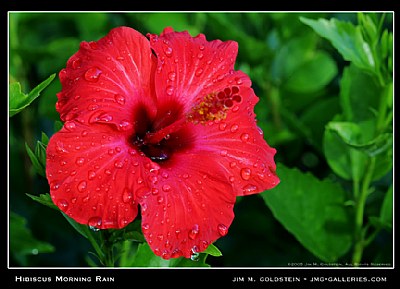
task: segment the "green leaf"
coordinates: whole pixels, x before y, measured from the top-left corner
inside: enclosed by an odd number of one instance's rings
[[[52,75],[33,89],[28,95],[24,94],[21,90],[21,86],[19,82],[12,83],[10,84],[9,99],[9,117],[11,117],[18,113],[31,104],[40,94],[53,80],[57,74],[52,74]]]
[[[374,126],[374,121],[367,121],[359,123],[360,124],[349,122],[336,122],[332,121],[327,125],[327,129],[331,130],[337,133],[344,143],[367,154],[368,156],[373,157],[391,148],[393,141],[393,133],[383,133],[372,139],[369,139],[372,134],[373,136]]]
[[[63,125],[64,124],[60,121],[55,121],[54,124],[54,132],[57,132],[62,129]]]
[[[346,131],[342,130],[340,134],[336,131],[329,128],[330,124],[329,122],[325,130],[323,141],[323,147],[325,156],[328,163],[332,170],[339,176],[346,180],[360,180],[364,174],[367,157],[363,152],[351,147],[343,141],[343,137],[352,138],[360,137],[359,135],[355,136],[356,131],[352,132],[350,130],[350,125],[346,127]]]
[[[300,121],[310,130],[311,134],[310,136],[313,140],[312,142],[317,145],[322,152],[322,145],[323,135],[325,130],[325,126],[335,115],[339,113],[340,109],[339,101],[337,97],[326,97],[315,102],[309,106],[307,108],[300,116]]]
[[[336,64],[330,56],[330,55],[324,52],[316,52],[312,58],[308,61],[303,64],[299,67],[289,76],[287,80],[284,84],[286,89],[294,92],[301,93],[310,93],[315,92],[321,89],[329,83],[336,76],[337,72],[337,68]]]
[[[381,207],[380,216],[380,221],[384,226],[387,230],[391,231],[393,227],[393,186],[390,186],[390,187],[386,194],[383,202]]]
[[[88,235],[91,233],[89,227],[86,225],[85,225],[78,223],[74,220],[65,214],[66,213],[61,212],[62,214],[69,223],[77,232],[83,236],[88,239]]]
[[[284,45],[278,50],[272,62],[270,75],[271,75],[273,81],[278,85],[283,82],[290,76],[300,67],[311,59],[313,55],[316,43],[316,38],[312,35],[305,35],[307,36],[298,37],[291,39]]]
[[[35,152],[34,154],[29,147],[26,142],[25,144],[26,150],[36,172],[41,175],[41,176],[46,177],[46,171],[45,173],[46,163],[46,149],[49,139],[46,134],[42,132],[42,138],[41,136],[42,141],[37,141],[35,148]]]
[[[131,241],[142,242],[146,242],[141,229],[141,220],[135,220],[122,229],[112,230],[112,233],[110,238],[109,241],[114,243],[117,242]]]
[[[339,185],[328,180],[319,180],[309,173],[303,173],[297,169],[290,169],[278,163],[277,169],[278,175],[282,176],[280,184],[273,189],[260,194],[274,215],[288,231],[292,233],[302,245],[319,258],[326,262],[334,262],[343,255],[350,249],[352,240],[352,221],[344,205],[346,198],[346,193]]]
[[[207,248],[207,249],[202,252],[205,253],[215,257],[219,257],[223,255],[222,254],[220,250],[213,244],[210,244]]]
[[[46,193],[48,194],[40,194],[39,196],[35,196],[30,194],[25,194],[28,196],[35,201],[36,201],[50,208],[57,210],[59,210],[59,209],[53,202],[51,198],[50,194]]]
[[[41,140],[42,144],[45,146],[47,146],[49,141],[49,137],[43,132],[42,131]]]
[[[362,29],[363,34],[365,38],[368,43],[375,43],[377,40],[378,36],[377,31],[378,33],[377,28],[374,22],[368,14],[363,13],[359,13],[357,14],[358,18],[358,22],[360,25]]]
[[[334,18],[330,20],[322,19],[316,20],[300,17],[300,20],[311,27],[318,34],[322,37],[328,39],[331,43],[339,52],[345,60],[350,61],[358,67],[375,73],[375,61],[371,51],[371,47],[363,38],[361,27],[348,22],[338,20]]]
[[[154,254],[147,243],[143,243],[139,244],[138,249],[135,255],[131,264],[132,267],[209,267],[209,265],[205,264],[205,260],[206,254],[201,253],[198,261],[194,261],[182,257],[178,258],[172,258],[168,260],[162,258]]]
[[[380,97],[381,93],[381,89],[375,78],[369,74],[361,70],[354,65],[350,65],[344,69],[342,78],[340,84],[340,100],[343,111],[347,120],[352,121],[361,121],[375,117],[376,111],[379,106]]]
[[[46,177],[45,176],[45,167],[39,160],[35,153],[33,153],[31,149],[29,147],[27,143],[25,143],[25,147],[28,155],[36,172],[42,176]]]
[[[200,31],[194,26],[190,26],[188,14],[182,13],[151,13],[145,15],[145,19],[146,19],[145,23],[147,28],[154,33],[158,34],[162,32],[165,27],[169,26],[173,27],[177,31],[182,31],[187,30],[192,35],[197,35]]]
[[[35,238],[27,226],[27,222],[25,218],[13,212],[10,212],[10,231],[9,229],[10,251],[12,255],[23,265],[26,266],[26,255],[36,255],[40,253],[49,253],[54,252],[55,248],[50,244],[46,242],[40,241]]]

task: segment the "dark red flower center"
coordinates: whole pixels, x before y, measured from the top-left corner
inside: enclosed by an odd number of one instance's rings
[[[154,162],[160,163],[169,160],[175,152],[184,150],[190,148],[192,144],[191,130],[187,129],[187,124],[191,123],[198,124],[204,124],[210,121],[218,120],[222,120],[226,118],[227,111],[233,107],[234,103],[241,103],[241,98],[238,87],[234,86],[230,88],[228,87],[221,91],[209,94],[203,97],[198,104],[194,105],[189,113],[184,116],[182,112],[182,105],[175,102],[160,105],[160,109],[154,119],[151,118],[145,106],[139,106],[135,114],[135,133],[131,138],[131,144],[132,144]]]
[[[169,104],[161,106],[162,109],[158,111],[156,116],[152,119],[145,106],[139,106],[135,114],[134,129],[135,133],[130,138],[130,143],[149,158],[153,161],[159,163],[164,162],[170,159],[174,153],[189,149],[192,144],[192,139],[190,130],[187,129],[185,124],[186,118],[182,116],[180,104],[174,103],[169,103]]]

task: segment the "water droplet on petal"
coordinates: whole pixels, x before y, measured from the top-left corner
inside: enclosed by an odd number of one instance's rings
[[[53,182],[50,184],[51,189],[54,190],[58,190],[60,188],[60,184]]]
[[[162,196],[158,196],[160,197],[157,197],[157,201],[159,204],[163,203],[164,199]]]
[[[169,185],[163,185],[162,190],[163,188],[163,191],[167,192],[171,191],[171,186]]]
[[[100,217],[96,216],[95,217],[91,217],[88,222],[89,227],[93,230],[97,231],[99,230],[98,227],[100,227],[102,224],[102,219]]]
[[[221,123],[219,126],[219,130],[224,131],[226,129],[227,125],[226,123]]]
[[[168,76],[171,81],[175,81],[176,77],[176,73],[174,71],[170,71],[172,72],[169,72]]]
[[[67,201],[65,199],[61,199],[57,202],[57,205],[62,211],[66,211],[69,205]]]
[[[250,179],[251,175],[251,169],[249,168],[242,168],[240,173],[243,180],[247,180],[246,181]]]
[[[89,170],[88,173],[88,178],[89,180],[93,180],[96,176],[96,172],[92,170]]]
[[[236,132],[239,128],[240,127],[236,124],[233,124],[230,129],[230,130],[232,133]]]
[[[243,187],[243,193],[246,194],[252,194],[257,192],[258,188],[257,186],[250,184],[249,184]]]
[[[89,69],[85,72],[84,78],[88,81],[91,82],[97,82],[102,72],[99,68],[95,67],[93,67]]]
[[[168,46],[164,47],[164,52],[167,57],[171,57],[173,53],[173,48]]]
[[[166,94],[170,96],[172,95],[174,91],[174,87],[170,85],[166,87]]]
[[[264,134],[262,129],[261,128],[257,126],[257,130],[261,136],[262,135]]]
[[[202,68],[198,68],[195,73],[195,77],[196,75],[197,77],[201,75],[203,73],[203,69]]]
[[[183,254],[181,250],[177,249],[176,249],[172,252],[171,257],[172,258],[177,258],[182,256]]]
[[[241,140],[244,142],[248,142],[250,138],[250,135],[247,133],[243,133],[241,136]]]
[[[118,104],[123,105],[124,105],[126,100],[125,101],[125,97],[119,94],[115,94],[114,97],[115,100]]]
[[[78,166],[82,166],[84,164],[85,160],[83,157],[78,157],[75,162]]]
[[[85,181],[81,181],[77,186],[78,191],[81,192],[85,191],[87,188],[87,182]]]
[[[128,223],[128,220],[127,220],[123,218],[119,220],[119,227],[121,228],[125,227]],[[114,222],[110,222],[112,221],[109,222],[112,227],[113,227],[115,226]]]
[[[227,226],[223,225],[224,224],[219,224],[217,227],[218,231],[221,236],[225,236],[228,232],[228,230]]]
[[[191,230],[189,230],[188,235],[188,237],[192,240],[193,240],[197,237],[199,232],[199,228],[198,224],[195,224]]]
[[[119,169],[123,168],[124,164],[124,162],[122,161],[117,161],[114,163],[114,167],[118,169]]]
[[[220,155],[225,157],[226,155],[227,157],[228,151],[226,150],[221,150],[220,153]]]
[[[238,77],[236,78],[235,79],[237,84],[240,85],[243,83],[242,79]]]
[[[196,246],[193,246],[192,250],[191,248],[191,254],[190,259],[193,261],[197,261],[199,260],[199,256],[200,254],[198,252],[198,248]]]
[[[133,199],[133,193],[127,188],[125,188],[123,192],[122,198],[124,203],[128,203],[132,201]]]
[[[69,131],[71,131],[75,129],[76,128],[76,124],[72,121],[67,121],[66,123],[65,121],[64,127]]]

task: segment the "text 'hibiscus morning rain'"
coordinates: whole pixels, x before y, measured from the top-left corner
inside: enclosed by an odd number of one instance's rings
[[[237,196],[255,194],[274,187],[279,183],[274,158],[276,150],[268,146],[255,119],[254,107],[258,100],[245,73],[233,70],[239,45],[233,41],[207,40],[203,34],[193,37],[187,32],[176,32],[167,27],[160,35],[148,34],[149,39],[130,27],[117,27],[99,41],[81,43],[79,51],[72,56],[59,74],[62,87],[56,107],[64,124],[63,128],[52,136],[48,144],[46,171],[53,202],[66,214],[78,222],[100,229],[123,228],[137,217],[139,204],[142,232],[154,253],[166,259],[183,256],[187,258],[206,249],[212,242],[226,235],[234,217],[233,208]]]

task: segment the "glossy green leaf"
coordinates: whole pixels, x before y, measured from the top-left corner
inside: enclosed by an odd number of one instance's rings
[[[314,20],[300,17],[300,20],[311,27],[317,33],[322,37],[328,39],[331,43],[339,52],[345,60],[350,61],[360,68],[373,72],[375,72],[375,61],[369,44],[364,40],[360,26],[357,26],[349,22],[342,21],[335,18],[328,20],[324,19]]]
[[[48,139],[47,135],[42,132],[42,141],[37,141],[35,148],[35,152],[32,151],[27,144],[28,143],[25,143],[25,147],[28,155],[31,161],[36,172],[40,175],[44,177],[46,177],[46,171],[45,173],[46,163],[46,149],[49,138]]]
[[[323,149],[327,162],[333,171],[339,176],[347,180],[360,180],[364,174],[367,157],[363,152],[351,147],[343,141],[343,137],[354,138],[359,137],[358,130],[352,131],[349,129],[353,126],[349,125],[346,127],[347,131],[341,130],[341,136],[338,132],[328,128],[330,124],[329,122],[325,130],[323,141]]]
[[[371,138],[374,132],[374,121],[367,121],[359,123],[345,122],[337,122],[331,121],[326,127],[327,129],[337,133],[341,139],[346,144],[351,147],[359,150],[367,154],[368,156],[372,157],[376,156],[385,151],[391,148],[393,141],[393,133],[383,133],[372,139]]]
[[[378,84],[375,77],[373,77],[369,74],[361,70],[354,65],[350,65],[344,69],[342,78],[340,84],[340,100],[343,111],[347,120],[352,121],[362,121],[376,116],[376,112],[378,108],[381,94],[381,89]]]
[[[215,257],[219,257],[223,255],[222,254],[220,250],[213,244],[210,244],[207,248],[207,249],[202,252],[205,253]]]
[[[30,194],[25,194],[28,196],[35,201],[36,201],[50,208],[57,210],[59,210],[58,208],[53,202],[51,198],[50,194],[46,193],[48,194],[40,194],[39,196],[35,196]]]
[[[366,13],[359,13],[357,14],[358,18],[358,22],[360,25],[364,36],[366,41],[369,43],[375,43],[377,40],[378,35],[377,33],[378,31],[373,19]],[[377,15],[375,14],[371,14],[371,16]]]
[[[331,57],[327,53],[323,52],[316,52],[312,58],[308,61],[303,64],[299,67],[289,76],[287,80],[284,84],[286,89],[294,92],[303,93],[311,93],[317,91],[321,89],[329,83],[330,83],[337,73],[337,68],[336,64]]]
[[[25,143],[25,147],[28,155],[36,172],[40,175],[44,177],[45,177],[45,164],[44,166],[38,158],[38,157],[29,147],[27,143]]]
[[[11,83],[9,90],[9,117],[11,117],[18,113],[31,104],[40,94],[53,80],[57,74],[53,74],[37,86],[28,94],[24,94],[21,90],[21,86],[19,82]]]
[[[290,169],[278,163],[277,170],[277,174],[281,176],[281,183],[276,187],[261,194],[263,199],[274,215],[282,224],[285,228],[295,236],[300,243],[317,257],[326,262],[333,262],[345,254],[351,248],[352,234],[352,220],[345,206],[346,194],[342,188],[336,183],[326,180],[319,180],[309,173],[304,173],[296,169]]]

